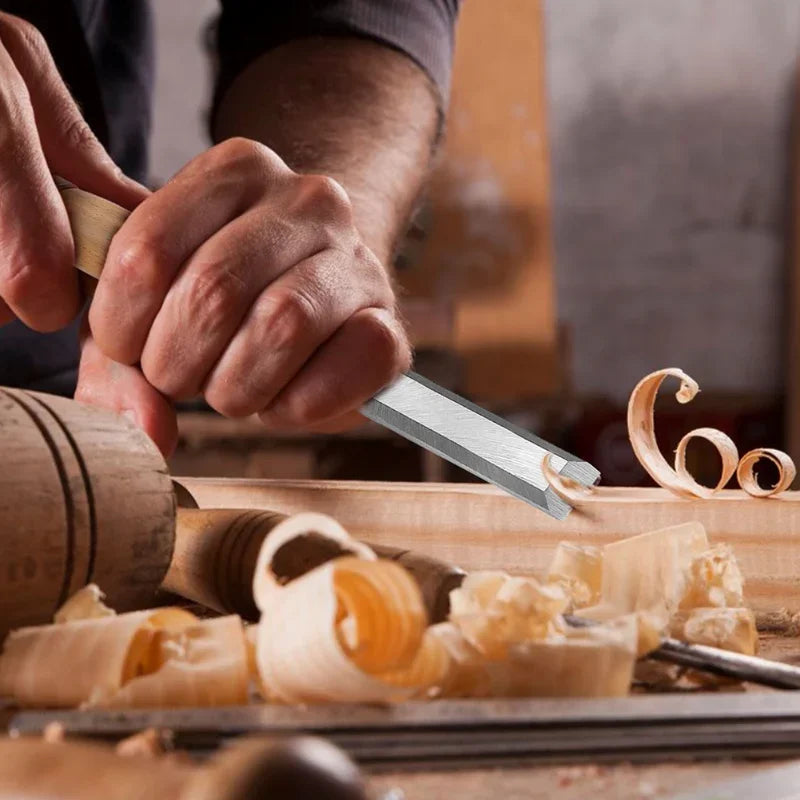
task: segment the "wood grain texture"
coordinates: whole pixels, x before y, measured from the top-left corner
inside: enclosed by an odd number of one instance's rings
[[[660,489],[599,488],[563,522],[556,522],[541,512],[491,486],[476,484],[415,484],[367,482],[248,480],[178,478],[202,507],[216,506],[265,508],[287,514],[310,510],[331,514],[353,535],[368,543],[401,546],[470,569],[503,569],[516,573],[539,573],[547,567],[559,540],[599,545],[642,532],[694,520],[703,523],[712,541],[732,544],[745,576],[747,600],[756,611],[800,610],[800,492],[789,492],[774,498],[753,498],[741,491],[726,490],[710,499],[686,500]]]
[[[60,188],[61,196],[67,211],[75,245],[76,265],[83,272],[95,278],[100,277],[111,240],[128,216],[130,212],[114,203],[77,188]]]
[[[174,536],[174,496],[163,458],[145,434],[122,417],[63,398],[32,392],[0,388],[0,451],[4,455],[3,474],[0,484],[0,526],[3,538],[3,557],[0,563],[0,636],[12,627],[49,621],[57,607],[72,593],[90,581],[98,583],[107,594],[110,605],[121,611],[151,604],[171,558]]]

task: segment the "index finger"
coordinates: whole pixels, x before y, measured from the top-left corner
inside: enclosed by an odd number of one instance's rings
[[[80,298],[77,279],[73,266],[73,244],[67,214],[51,176],[39,142],[34,116],[26,87],[7,51],[0,43],[0,297],[15,315],[31,328],[40,331],[51,331],[64,326],[77,314]]]

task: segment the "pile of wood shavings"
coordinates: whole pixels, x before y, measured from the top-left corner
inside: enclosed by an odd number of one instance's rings
[[[99,588],[87,585],[56,613],[54,624],[20,629],[7,636],[0,660],[0,694],[26,707],[145,707],[238,705],[256,698],[276,703],[353,702],[396,702],[411,698],[541,696],[619,696],[629,692],[637,659],[657,647],[664,635],[747,653],[757,650],[754,614],[744,606],[742,577],[730,547],[710,544],[700,523],[690,523],[643,534],[599,548],[561,543],[544,580],[495,572],[474,572],[452,594],[449,620],[430,627],[419,587],[407,571],[352,539],[334,520],[319,514],[298,514],[269,534],[259,555],[252,591],[262,620],[248,628],[237,615],[203,620],[178,607],[117,614],[103,604]],[[653,404],[660,383],[670,374],[682,380],[677,399],[685,403],[697,394],[697,384],[680,370],[662,370],[641,380],[631,396],[628,418],[631,443],[646,469],[662,485],[680,494],[707,496],[722,486],[738,467],[745,490],[756,459],[751,452],[740,461],[733,442],[716,430],[698,429],[685,436],[673,470],[658,452],[654,437]],[[277,570],[281,549],[302,539],[311,529],[348,554],[330,559],[300,575],[281,575]],[[685,444],[694,436],[703,436],[720,449],[724,472],[715,490],[699,486],[685,470]],[[794,469],[778,451],[758,451],[784,469],[774,490],[778,492]],[[576,611],[598,624],[592,628],[571,628],[563,616]],[[572,494],[579,489],[562,482],[558,491]],[[547,464],[544,473],[557,480]]]

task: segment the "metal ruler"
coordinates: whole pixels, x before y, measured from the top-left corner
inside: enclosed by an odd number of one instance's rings
[[[203,756],[244,734],[284,735],[308,732],[328,738],[368,769],[432,769],[532,763],[555,763],[777,758],[800,755],[800,696],[793,693],[759,693],[707,693],[646,695],[607,699],[457,700],[406,703],[395,706],[333,705],[310,707],[259,705],[230,708],[106,711],[20,712],[8,724],[12,735],[39,734],[49,722],[60,721],[67,733],[114,741],[150,726],[174,731],[175,746]]]

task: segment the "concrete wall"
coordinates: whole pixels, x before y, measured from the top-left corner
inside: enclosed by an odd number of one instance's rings
[[[207,56],[203,48],[203,26],[217,11],[219,4],[214,0],[158,0],[152,3],[155,19],[156,47],[156,76],[150,170],[151,182],[156,185],[163,183],[191,158],[209,146],[205,117],[210,95],[210,71]]]
[[[781,385],[784,223],[791,79],[800,43],[800,0],[545,0],[554,216],[559,314],[573,329],[573,371],[577,390],[624,398],[637,377],[661,366],[683,366],[708,389],[777,392]],[[216,10],[213,0],[172,0],[156,3],[159,67],[154,127],[152,176],[161,182],[206,145],[202,112],[208,98],[207,68],[199,46],[201,23]]]
[[[638,377],[661,366],[682,366],[707,388],[740,391],[777,391],[781,383],[784,227],[791,80],[800,42],[800,4],[795,0],[547,0],[546,11],[554,215],[560,316],[573,326],[575,383],[579,389],[622,397]]]

